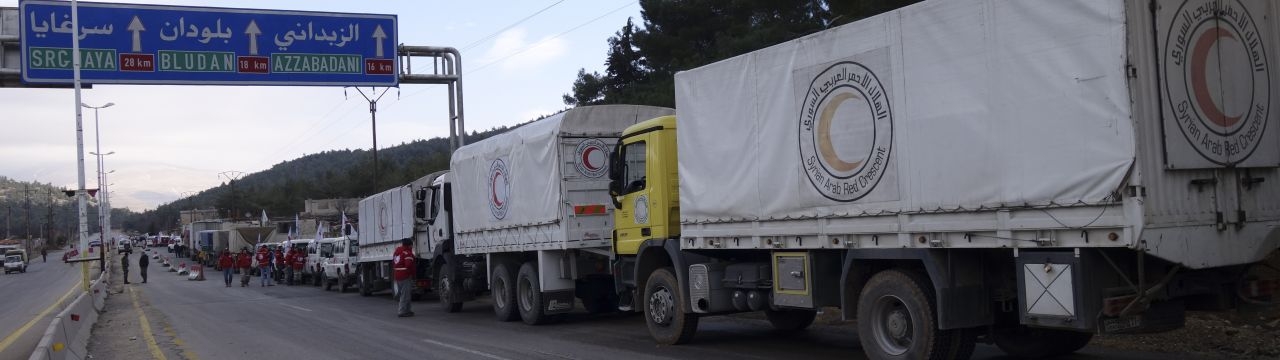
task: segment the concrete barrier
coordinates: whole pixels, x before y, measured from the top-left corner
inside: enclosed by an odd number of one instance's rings
[[[107,270],[97,279],[91,283],[89,292],[82,293],[69,303],[53,319],[28,360],[37,360],[70,359],[81,360],[86,358],[87,352],[87,347],[92,329],[105,305],[110,271],[110,265]]]

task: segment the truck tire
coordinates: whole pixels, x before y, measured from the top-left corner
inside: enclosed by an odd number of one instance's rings
[[[345,274],[345,275],[341,272],[339,272],[339,275],[336,280],[338,291],[340,293],[346,293],[349,291],[350,285],[347,279],[349,278],[349,274]]]
[[[685,302],[681,300],[686,298],[683,290],[680,286],[672,268],[666,267],[655,270],[650,275],[645,286],[641,308],[645,316],[645,321],[651,335],[657,343],[664,345],[674,345],[688,343],[696,332],[698,321],[698,317],[685,308]]]
[[[320,276],[322,280],[324,288],[325,291],[329,291],[333,289],[334,282],[327,278],[326,273],[325,275],[322,269]]]
[[[816,316],[816,310],[783,309],[775,310],[770,309],[765,311],[766,316],[771,324],[777,331],[786,332],[796,332],[804,330],[812,324]]]
[[[862,289],[857,308],[859,338],[863,349],[870,359],[899,359],[903,358],[934,359],[966,358],[972,353],[973,339],[966,330],[939,330],[936,323],[936,308],[932,285],[925,276],[914,271],[899,269],[883,270],[871,277]]]
[[[521,318],[526,324],[533,325],[539,325],[551,322],[552,318],[545,313],[542,299],[538,274],[535,263],[531,261],[523,264],[518,273],[516,280],[516,302]]]
[[[313,268],[313,273],[311,274],[312,278],[312,285],[318,287],[322,285],[322,283],[325,279],[324,275],[322,271],[323,270],[317,271]]]
[[[371,285],[372,279],[370,279],[371,275],[368,266],[360,266],[358,270],[358,286],[360,295],[367,297],[372,295],[372,289]]]
[[[505,322],[515,321],[520,319],[520,314],[517,309],[515,284],[511,273],[506,264],[498,264],[494,270],[491,285],[493,308],[498,321]]]
[[[1073,353],[1086,346],[1093,337],[1093,333],[1028,327],[1024,325],[1016,325],[995,330],[993,334],[994,343],[1002,350],[1013,357],[1034,359],[1056,357]]]
[[[458,282],[455,275],[454,265],[451,263],[446,263],[441,266],[440,273],[435,284],[438,298],[441,307],[445,312],[452,313],[459,312],[462,308],[463,302],[454,300],[461,296],[456,293],[461,290],[457,288]]]

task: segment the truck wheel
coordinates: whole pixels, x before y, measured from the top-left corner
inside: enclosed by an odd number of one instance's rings
[[[1024,358],[1044,358],[1061,356],[1073,353],[1087,345],[1093,336],[1093,333],[1027,327],[1023,325],[1018,325],[997,329],[993,335],[995,344],[1006,353],[1015,357]]]
[[[691,340],[696,331],[699,318],[686,309],[682,300],[686,298],[671,267],[665,267],[656,270],[650,275],[646,284],[641,308],[644,313],[647,326],[651,335],[659,344],[666,345],[684,344]]]
[[[339,271],[339,276],[336,280],[338,291],[340,293],[347,293],[351,285],[348,280],[350,274],[344,274]]]
[[[322,281],[324,285],[324,291],[328,291],[332,290],[334,283],[328,279],[322,271],[320,275],[321,275],[320,278],[323,279]]]
[[[816,316],[816,311],[810,310],[800,310],[786,309],[774,310],[770,309],[765,311],[766,317],[776,330],[784,332],[795,332],[803,330],[810,326],[813,322]]]
[[[972,347],[972,336],[965,336],[966,330],[938,330],[936,323],[936,316],[932,285],[923,275],[907,270],[891,269],[882,271],[871,277],[862,290],[857,309],[859,338],[865,353],[872,359],[926,358],[954,358],[964,355],[964,349]]]
[[[372,295],[371,281],[368,267],[361,266],[358,271],[358,287],[360,295],[367,297]]]
[[[526,324],[533,325],[539,325],[547,323],[551,321],[551,317],[545,314],[541,296],[540,286],[536,267],[534,262],[530,261],[523,264],[518,273],[516,281],[516,294],[518,308],[521,318]]]
[[[455,313],[461,310],[463,303],[459,301],[453,301],[461,296],[456,293],[461,290],[457,288],[457,284],[454,267],[452,263],[445,263],[441,268],[436,282],[437,294],[441,306],[444,311],[450,313]]]
[[[314,271],[311,275],[312,279],[312,285],[317,287],[321,285],[324,278],[322,272],[318,271]]]
[[[515,284],[510,271],[505,264],[498,264],[494,270],[493,279],[491,285],[493,308],[498,321],[506,322],[515,321],[520,319],[516,304],[516,296]]]

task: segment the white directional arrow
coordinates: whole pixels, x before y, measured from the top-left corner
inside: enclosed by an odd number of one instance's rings
[[[251,20],[245,30],[245,34],[249,39],[249,55],[258,55],[258,48],[256,40],[259,35],[261,35],[261,31],[254,20]]]
[[[387,36],[382,27],[379,24],[375,29],[371,36],[372,38],[376,39],[376,52],[375,56],[379,58],[384,57],[384,52],[383,41]]]
[[[141,32],[146,30],[139,18],[135,15],[127,27],[127,31],[132,32],[132,52],[141,52]]]

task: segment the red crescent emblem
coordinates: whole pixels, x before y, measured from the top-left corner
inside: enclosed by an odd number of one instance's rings
[[[500,208],[504,204],[498,197],[496,193],[497,183],[497,177],[504,175],[500,171],[496,171],[493,175],[491,181],[491,193],[492,199],[496,206]]]
[[[1230,117],[1224,114],[1213,101],[1207,82],[1207,59],[1213,44],[1222,38],[1235,38],[1232,34],[1220,27],[1215,27],[1203,33],[1197,40],[1194,46],[1191,62],[1192,76],[1192,85],[1196,102],[1199,107],[1211,122],[1222,127],[1230,127],[1240,122],[1241,116]]]
[[[584,166],[590,170],[595,171],[601,168],[593,165],[589,159],[591,153],[600,150],[595,147],[589,147],[584,151],[581,159]]]

